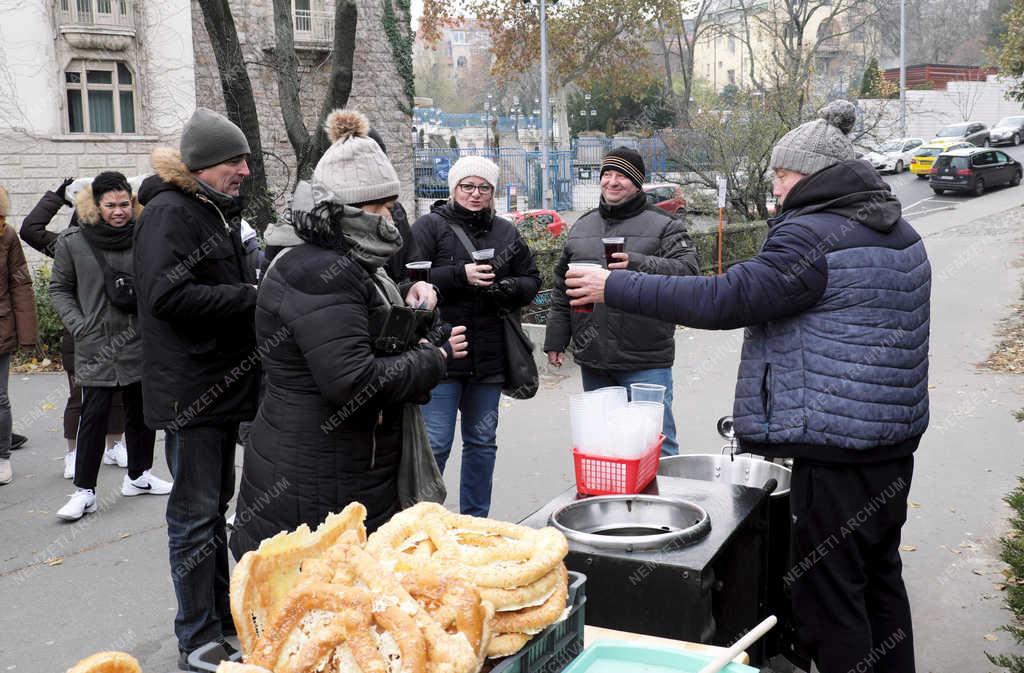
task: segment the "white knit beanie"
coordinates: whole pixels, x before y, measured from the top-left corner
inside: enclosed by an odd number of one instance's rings
[[[464,156],[456,161],[448,171],[448,182],[450,193],[454,195],[455,188],[465,177],[476,176],[483,179],[496,189],[498,185],[500,171],[499,166],[487,158],[478,156]]]
[[[376,141],[368,137],[369,123],[365,115],[355,110],[334,110],[326,119],[325,129],[332,143],[318,162],[312,177],[329,189],[342,204],[354,204],[399,196],[400,183],[395,169]]]

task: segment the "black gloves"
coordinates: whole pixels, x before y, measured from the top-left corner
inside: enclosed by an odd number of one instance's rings
[[[506,302],[515,298],[518,291],[518,284],[516,278],[505,278],[496,282],[490,286],[482,289],[483,292],[499,303]]]
[[[449,361],[453,358],[453,352],[448,340],[451,336],[452,328],[451,324],[438,322],[435,326],[428,331],[424,338],[434,346],[444,350]]]
[[[75,181],[75,177],[67,177],[62,183],[54,192],[56,194],[64,201],[69,205],[73,206],[74,204],[69,202],[66,195],[66,191],[67,187]]]

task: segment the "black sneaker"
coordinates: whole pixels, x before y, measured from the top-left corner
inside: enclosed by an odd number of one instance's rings
[[[239,659],[237,650],[222,639],[208,644],[189,652],[179,649],[178,666],[181,671],[214,671],[221,661],[235,661]],[[189,658],[197,659],[208,667],[193,666]]]
[[[16,433],[12,433],[11,438],[11,450],[15,450],[20,449],[27,443],[28,439],[26,436]]]

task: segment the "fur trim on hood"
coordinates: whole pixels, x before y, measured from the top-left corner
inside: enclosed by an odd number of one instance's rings
[[[176,187],[187,194],[194,195],[200,192],[200,184],[187,168],[182,159],[179,151],[168,147],[155,148],[151,156],[151,165],[156,175],[166,182]]]
[[[91,185],[80,190],[75,199],[75,210],[79,225],[94,225],[101,222],[101,216],[99,207],[93,198],[92,189]],[[133,211],[132,220],[137,222],[144,209],[138,201],[137,196],[133,193],[132,197]]]
[[[4,220],[10,213],[10,202],[8,194],[5,188],[0,187],[0,220]]]

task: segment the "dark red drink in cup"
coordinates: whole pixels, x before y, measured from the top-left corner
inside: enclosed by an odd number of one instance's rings
[[[570,262],[568,265],[569,270],[577,269],[596,268],[602,268],[599,262]],[[592,313],[595,305],[591,303],[589,304],[577,305],[572,307],[574,312],[587,313]]]
[[[416,282],[422,281],[430,283],[430,270],[432,266],[432,261],[415,261],[406,264],[407,275],[411,281]]]
[[[625,239],[624,237],[609,237],[601,239],[604,246],[604,251],[606,263],[608,265],[621,261],[623,261],[612,257],[616,253],[624,253]]]
[[[491,249],[483,249],[474,251],[471,253],[474,261],[477,266],[487,265],[491,265],[495,256],[495,251],[492,247]]]

